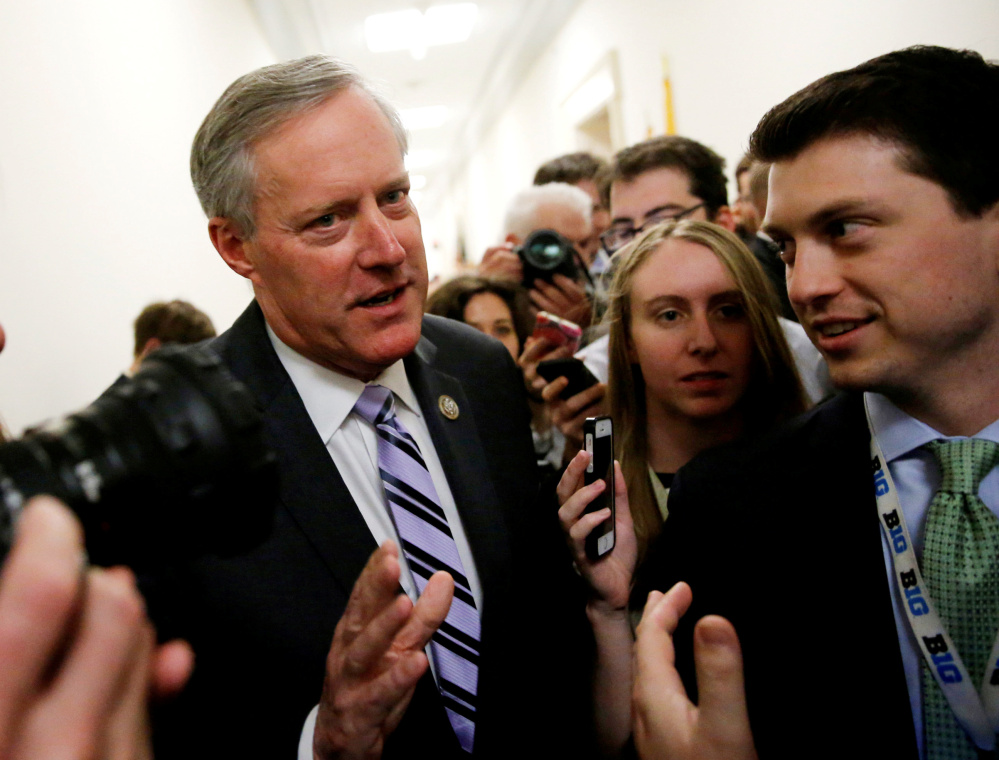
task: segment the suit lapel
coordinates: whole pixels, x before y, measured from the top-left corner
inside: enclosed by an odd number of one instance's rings
[[[871,722],[900,727],[893,741],[901,756],[915,757],[915,736],[894,616],[889,576],[886,571],[870,461],[868,429],[861,394],[848,394],[829,402],[831,428],[821,432],[821,442],[801,448],[818,452],[820,461],[839,464],[831,467],[830,478],[837,484],[828,490],[830,498],[818,510],[828,516],[829,554],[834,559],[830,574],[830,583],[842,592],[848,618],[853,623],[841,626],[842,636],[832,639],[841,651],[843,671],[862,674],[866,689],[844,689],[844,699],[848,694],[858,714],[876,716]]]
[[[265,420],[265,433],[268,443],[278,451],[280,480],[280,501],[320,556],[345,593],[349,593],[377,545],[313,424],[294,386],[275,353],[265,330],[262,313],[254,301],[221,340],[221,354],[236,376],[250,388],[261,405]]]
[[[511,561],[508,534],[485,454],[472,411],[473,407],[459,380],[435,368],[437,347],[424,336],[418,345],[416,351],[405,360],[408,378],[422,410],[426,424],[459,512],[464,530],[473,554],[483,589],[489,588],[489,596],[499,591],[498,586],[505,580],[497,569],[510,567]],[[458,417],[452,420],[445,416],[440,407],[444,395],[457,403]]]

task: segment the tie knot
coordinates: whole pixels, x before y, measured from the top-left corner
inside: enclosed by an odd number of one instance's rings
[[[984,439],[961,439],[950,441],[934,441],[925,445],[932,452],[937,460],[941,473],[940,491],[976,495],[981,481],[999,462],[999,444]]]
[[[353,407],[353,411],[372,424],[377,426],[394,417],[394,403],[392,391],[387,387],[375,384],[368,384]]]

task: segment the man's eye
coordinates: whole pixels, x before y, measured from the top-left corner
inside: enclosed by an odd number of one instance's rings
[[[827,231],[830,237],[835,238],[842,238],[857,232],[863,225],[860,223],[847,220],[836,220],[829,223]]]
[[[794,241],[790,239],[775,239],[775,243],[777,250],[777,256],[786,264],[793,262],[795,249]]]
[[[318,227],[331,227],[336,221],[336,215],[332,213],[324,214],[313,221],[313,226]]]
[[[386,193],[385,198],[386,202],[390,204],[398,203],[404,200],[408,194],[408,190],[398,189]]]

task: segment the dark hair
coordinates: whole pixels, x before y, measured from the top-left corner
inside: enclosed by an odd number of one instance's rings
[[[533,320],[526,290],[521,286],[512,282],[490,279],[469,275],[465,275],[451,279],[440,286],[429,295],[425,307],[425,312],[457,321],[464,322],[464,314],[466,306],[473,296],[485,293],[492,293],[502,299],[510,310],[520,349],[533,330]]]
[[[821,138],[864,133],[898,145],[904,156],[903,169],[941,185],[948,193],[956,212],[978,216],[999,199],[999,142],[996,138],[996,126],[999,121],[999,65],[985,61],[977,52],[930,46],[916,46],[877,57],[849,70],[838,72],[819,79],[767,112],[750,139],[750,149],[756,159],[773,162],[792,159]]]
[[[541,165],[534,176],[533,185],[541,185],[558,182],[574,185],[584,180],[595,180],[599,172],[607,166],[606,162],[586,152],[577,152],[557,157]]]
[[[714,219],[719,209],[728,205],[727,187],[724,172],[725,162],[723,158],[707,147],[691,139],[678,136],[659,136],[623,149],[616,154],[607,184],[619,181],[630,181],[650,170],[662,168],[673,168],[682,171],[689,177],[691,194],[705,202],[708,219]]]
[[[156,338],[163,344],[177,343],[182,344],[196,343],[215,336],[216,332],[210,318],[191,304],[182,300],[176,300],[169,302],[159,302],[151,304],[144,308],[134,322],[135,348],[134,352],[136,356],[140,354],[150,339]]]

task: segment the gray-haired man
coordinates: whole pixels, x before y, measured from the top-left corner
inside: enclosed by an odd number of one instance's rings
[[[565,682],[553,668],[559,595],[541,543],[549,538],[532,509],[536,484],[522,383],[506,349],[472,329],[422,314],[428,279],[420,226],[403,161],[407,142],[396,113],[349,67],[328,57],[315,56],[254,71],[235,82],[215,105],[196,136],[192,156],[192,177],[209,220],[210,238],[227,265],[253,284],[255,302],[212,346],[256,396],[281,465],[282,484],[272,536],[250,555],[183,567],[154,594],[154,615],[170,618],[195,646],[199,667],[188,694],[159,732],[163,749],[182,755],[290,757],[310,709],[319,700],[302,737],[302,753],[325,757],[376,756],[415,751],[429,757],[505,755],[532,745],[554,713],[541,709],[537,680]],[[400,487],[383,447],[387,441],[419,465],[425,488]],[[370,423],[362,408],[373,384],[389,389],[383,414]],[[429,525],[435,532],[439,553],[420,543]],[[460,602],[464,618],[453,619]]]

